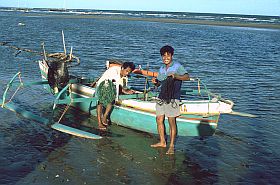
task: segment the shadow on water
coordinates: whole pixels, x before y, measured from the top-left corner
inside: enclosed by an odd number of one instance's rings
[[[218,166],[216,162],[212,157],[219,156],[220,154],[220,150],[218,142],[215,136],[203,136],[199,137],[179,137],[176,141],[176,145],[178,145],[175,155],[168,160],[173,160],[174,166],[173,171],[170,172],[168,179],[166,183],[172,185],[195,184],[213,184],[219,182],[218,171]],[[215,133],[215,129],[208,125],[208,122],[201,122],[198,126],[199,135],[212,135]],[[185,150],[187,147],[186,151],[181,151],[180,152],[180,148],[184,148],[181,150]]]
[[[178,185],[189,184],[213,184],[219,182],[218,171],[218,167],[217,163],[214,159],[215,157],[220,155],[220,149],[218,144],[216,143],[217,141],[214,137],[210,136],[208,137],[180,137],[176,145],[178,145],[176,152],[173,158],[175,162],[173,163],[177,163],[176,160],[181,163],[174,165],[174,170],[169,176],[168,180],[166,184]]]
[[[78,179],[84,176],[85,182],[97,182],[105,184],[115,184],[113,183],[125,184],[202,184],[208,183],[212,184],[218,181],[216,160],[212,160],[212,156],[218,156],[220,151],[217,139],[210,137],[191,139],[191,145],[190,140],[183,137],[179,138],[179,142],[185,142],[189,144],[177,143],[188,150],[183,152],[178,150],[174,156],[169,156],[165,155],[166,149],[153,149],[149,146],[154,142],[155,137],[149,134],[120,127],[114,124],[105,132],[101,132],[96,129],[97,125],[96,118],[78,110],[70,107],[59,123],[63,124],[97,134],[101,135],[105,138],[93,142],[86,140],[74,140],[75,147],[69,150],[64,148],[72,137],[66,134],[46,128],[46,127],[33,122],[24,120],[9,127],[21,130],[9,133],[14,135],[10,145],[10,151],[15,154],[15,157],[9,157],[6,153],[2,159],[7,166],[1,174],[1,184],[9,184],[22,183],[21,179],[28,184],[31,182],[29,176],[34,177],[32,171],[48,177],[63,170],[70,177],[73,172]],[[64,106],[59,106],[58,110],[54,115],[54,121],[58,121],[65,108]],[[91,157],[83,159],[74,149],[77,148]],[[90,169],[92,173],[81,173],[77,171],[81,168]],[[69,153],[73,153],[76,157],[71,156],[71,162],[67,162]],[[43,111],[45,115],[42,116],[50,115],[50,112]],[[78,163],[86,163],[85,167]],[[41,107],[40,109],[44,110],[47,108]],[[72,139],[70,145],[74,144]],[[8,162],[4,161],[8,157]],[[76,160],[80,162],[75,164]],[[94,161],[93,165],[90,160]],[[82,181],[74,181],[79,183]]]
[[[61,119],[61,123],[68,126],[86,131],[94,134],[99,135],[103,137],[122,137],[125,135],[121,134],[117,134],[110,131],[111,130],[102,131],[98,129],[97,118],[93,116],[92,116],[88,113],[82,111],[73,107],[71,107],[67,110],[67,114]],[[58,115],[61,115],[61,112],[58,112]]]
[[[64,135],[60,135],[50,130],[45,131],[42,129],[30,128],[30,126],[24,126],[34,124],[33,122],[21,120],[14,123],[13,127],[13,131],[5,133],[6,137],[3,142],[5,145],[2,151],[4,151],[1,155],[1,172],[0,184],[13,184],[28,174],[33,171],[38,164],[46,159],[47,155],[57,148],[64,146],[68,141],[69,137]]]
[[[209,136],[210,136],[214,134],[215,133],[215,129],[212,128],[214,127],[211,127],[207,121],[201,120],[200,125],[199,123],[197,127],[198,131],[198,132],[200,136],[206,136],[204,135]]]
[[[40,123],[31,121],[24,118],[9,111],[7,111],[7,114],[11,119],[9,121],[2,123],[1,134],[1,138],[4,138],[0,141],[1,145],[1,151],[0,159],[1,163],[0,174],[0,184],[14,184],[19,181],[30,173],[35,170],[37,166],[48,158],[48,155],[59,148],[64,147],[68,142],[72,136],[68,135],[52,129],[47,126]],[[88,116],[77,116],[80,114],[74,114],[74,110],[69,109],[65,117],[62,121],[66,119],[70,120],[70,125],[74,125],[84,121],[88,119]],[[51,113],[44,110],[51,110],[51,107],[40,107],[41,111],[36,111],[41,113],[43,117],[50,117]],[[63,157],[63,152],[62,151],[57,157]],[[54,119],[58,119],[60,117],[55,116]],[[60,108],[59,112],[65,110]],[[24,106],[21,108],[30,108]]]
[[[196,163],[186,156],[186,158],[183,162],[182,166],[175,172],[171,174],[168,180],[167,184],[177,185],[190,184],[213,184],[217,182],[218,182],[218,176],[216,173],[218,172],[212,172],[208,169],[203,168],[198,164],[200,163]]]
[[[190,148],[187,152],[178,149],[175,155],[166,155],[167,148],[159,148],[155,149],[150,147],[151,144],[155,142],[156,137],[147,133],[139,132],[112,124],[109,128],[109,132],[114,133],[114,135],[122,135],[122,137],[104,137],[103,139],[88,143],[83,142],[79,148],[82,149],[84,144],[86,148],[91,148],[90,150],[86,149],[82,150],[83,158],[75,157],[81,161],[78,163],[90,163],[81,167],[82,166],[77,166],[74,161],[66,164],[74,168],[84,168],[86,172],[83,174],[76,173],[78,180],[82,175],[87,184],[93,183],[100,184],[189,184],[203,184],[208,183],[212,184],[218,181],[218,178],[216,174],[217,168],[215,161],[212,161],[211,156],[219,155],[218,145],[214,143],[215,139],[212,139],[210,144],[216,148],[215,153],[209,149],[208,140],[211,137],[202,139],[198,138],[192,139],[181,137],[179,140],[179,148],[186,148],[185,143],[189,146],[189,142],[192,141]],[[196,152],[200,152],[208,156],[201,159],[196,157]],[[206,161],[210,165],[205,167],[200,165]],[[93,162],[88,161],[86,155],[92,156],[90,158]],[[91,120],[85,122],[92,124]],[[82,181],[71,180],[71,181],[80,182]],[[74,155],[78,155],[76,152]]]
[[[280,163],[280,159],[276,152],[274,152],[275,148],[268,147],[270,146],[268,135],[270,134],[265,133],[263,121],[262,119],[255,119],[254,125],[256,128],[249,137],[250,139],[246,146],[248,156],[246,160],[242,161],[241,167],[246,170],[246,174],[239,177],[238,182],[244,182],[254,184],[279,184],[279,177],[280,171],[279,167]]]
[[[19,124],[18,128],[23,130],[21,134],[16,134],[11,145],[11,150],[15,150],[14,153],[20,153],[18,157],[11,158],[9,163],[5,162],[9,167],[2,174],[1,183],[5,184],[21,182],[28,185],[33,180],[39,183],[42,182],[49,184],[56,183],[60,184],[65,181],[69,180],[73,183],[85,183],[89,184],[93,182],[105,184],[195,184],[213,184],[219,181],[217,159],[220,154],[220,146],[216,137],[178,137],[176,144],[176,152],[174,156],[169,156],[165,154],[167,148],[159,149],[154,149],[149,146],[158,138],[146,133],[139,132],[112,124],[107,131],[101,133],[95,129],[97,125],[96,118],[78,110],[70,108],[61,120],[61,123],[67,125],[97,134],[103,135],[104,139],[92,141],[90,140],[76,139],[69,141],[72,136],[55,131],[40,127],[31,122],[27,121]],[[61,107],[59,111],[55,113],[54,120],[58,120],[65,107]],[[23,126],[32,124],[32,132]],[[17,162],[19,167],[11,167],[13,162]],[[56,174],[60,174],[60,178],[55,178]],[[12,146],[16,142],[17,146]],[[66,144],[71,146],[64,147]],[[30,173],[34,171],[38,171],[35,173]],[[53,177],[48,179],[45,177]]]

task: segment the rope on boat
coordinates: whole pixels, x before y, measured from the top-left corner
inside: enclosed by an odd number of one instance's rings
[[[22,48],[7,44],[9,43],[7,42],[0,42],[0,46],[5,46],[19,51],[14,55],[17,56],[22,52],[22,51],[31,53],[36,54],[47,57],[53,59],[60,60],[58,61],[63,61],[68,63],[69,62],[73,62],[73,60],[76,60],[76,65],[68,66],[69,67],[73,67],[80,64],[80,58],[72,54],[72,52],[69,53],[71,54],[61,53],[48,53],[44,51],[44,52],[35,51],[30,49]],[[44,45],[42,42],[42,46]],[[47,61],[51,61],[53,60],[49,60]]]
[[[97,95],[98,101],[106,107],[108,104],[113,102],[116,98],[116,88],[112,81],[110,80],[105,80],[100,83],[100,84],[97,88]]]
[[[19,51],[14,55],[16,56],[22,52],[23,51],[32,53],[39,54],[43,55],[43,54],[37,51],[36,51],[29,49],[21,48],[7,44],[10,42],[0,42],[0,46],[5,46]]]
[[[72,97],[72,89],[70,84],[69,89],[69,96],[71,101],[70,102],[65,108],[62,114],[57,122],[57,123],[61,123],[60,122],[62,118],[65,114],[69,108],[71,104],[72,104],[74,99]]]
[[[200,94],[201,93],[200,88],[200,79],[198,79],[198,85],[197,83],[198,89],[198,93]]]

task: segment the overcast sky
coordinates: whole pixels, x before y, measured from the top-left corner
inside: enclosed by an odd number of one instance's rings
[[[151,11],[163,11],[186,12],[211,13],[245,14],[254,15],[273,15],[280,16],[280,0],[168,0],[170,1],[164,0],[0,0],[0,6],[5,7],[18,7],[41,8],[56,8],[79,9],[86,9],[109,10],[128,10]]]

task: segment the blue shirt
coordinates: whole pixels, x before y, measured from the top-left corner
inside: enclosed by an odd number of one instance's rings
[[[185,69],[180,63],[171,61],[172,62],[168,69],[166,69],[166,65],[164,65],[160,67],[157,79],[160,81],[163,81],[171,74],[183,75],[188,73]],[[180,80],[175,80],[174,85],[174,99],[176,99],[180,100],[181,93],[181,89],[182,81]]]

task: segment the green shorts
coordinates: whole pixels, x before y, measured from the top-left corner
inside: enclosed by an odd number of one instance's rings
[[[168,104],[165,102],[163,102],[159,100],[156,104],[156,114],[157,116],[164,115],[167,117],[178,117],[180,114],[180,107],[179,102],[180,104],[179,100],[175,99],[176,100],[170,100],[172,101]]]

